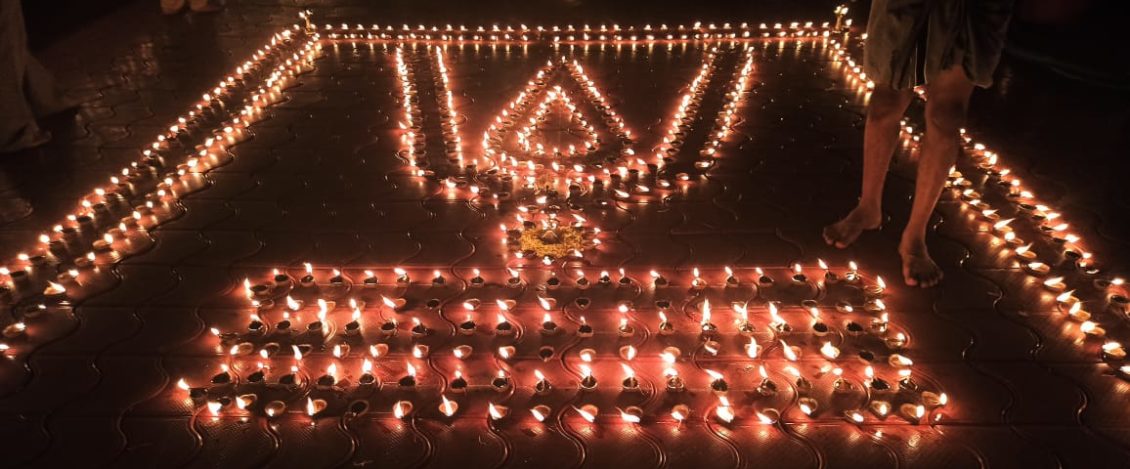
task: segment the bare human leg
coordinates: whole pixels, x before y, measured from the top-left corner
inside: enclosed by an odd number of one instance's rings
[[[929,220],[944,186],[944,182],[960,151],[959,130],[964,123],[969,100],[974,86],[959,65],[939,72],[932,82],[927,84],[926,121],[926,132],[917,169],[915,194],[911,214],[900,243],[899,252],[902,259],[904,280],[909,286],[932,287],[942,279],[942,272],[928,254],[925,238]]]
[[[863,152],[864,156],[861,197],[857,206],[846,217],[824,229],[823,236],[828,244],[842,249],[853,243],[863,231],[879,228],[882,216],[881,208],[883,188],[890,161],[898,142],[899,122],[913,97],[912,90],[896,90],[884,84],[875,87],[870,97],[865,126]]]

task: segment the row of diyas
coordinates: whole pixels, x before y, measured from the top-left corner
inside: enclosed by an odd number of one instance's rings
[[[1107,329],[1101,324],[1118,325],[1130,318],[1130,306],[1123,279],[1116,277],[1101,278],[1092,253],[1086,249],[1081,238],[1070,231],[1070,226],[1062,220],[1061,213],[1043,203],[1014,176],[1009,169],[1000,164],[997,154],[974,142],[963,130],[962,137],[967,153],[972,156],[973,169],[986,175],[985,187],[997,185],[1008,211],[1015,214],[1015,218],[1001,219],[1001,202],[995,206],[973,187],[973,183],[954,167],[949,174],[947,185],[965,210],[971,213],[973,219],[986,223],[986,233],[999,243],[997,248],[1012,252],[1004,261],[1020,268],[1039,283],[1042,288],[1055,297],[1056,304],[1067,320],[1078,323],[1078,329],[1085,339],[1075,342],[1097,354],[1125,378],[1130,378],[1130,365],[1126,361],[1126,352],[1120,341],[1107,337]],[[1021,239],[1017,220],[1027,220],[1026,233],[1039,238],[1035,243]],[[904,135],[914,138],[922,136],[908,126],[904,126]],[[1077,289],[1069,290],[1068,281],[1081,282]],[[1095,317],[1091,312],[1108,313],[1103,318]]]
[[[330,277],[324,282],[319,282],[312,263],[303,263],[304,275],[296,280],[288,273],[274,268],[271,282],[252,284],[249,279],[244,279],[243,286],[250,299],[269,297],[275,288],[300,288],[315,289],[324,284],[336,289],[352,287],[355,282],[346,272],[336,268],[330,270]],[[790,267],[789,284],[801,286],[815,285],[824,286],[842,283],[861,287],[868,297],[880,298],[886,290],[886,282],[878,275],[873,283],[866,285],[855,261],[849,261],[847,269],[840,275],[821,259],[817,259],[817,266],[822,275],[813,279],[808,276],[802,263],[795,263]],[[770,288],[779,282],[759,267],[752,267],[752,282],[743,282],[738,271],[726,265],[721,271],[726,276],[719,286],[734,287],[745,284],[751,284],[763,288]],[[408,269],[396,267],[392,269],[394,280],[390,282],[382,282],[374,270],[364,270],[360,284],[365,287],[375,287],[386,283],[404,287],[420,283],[412,279]],[[616,285],[621,286],[640,285],[644,283],[627,275],[625,268],[619,268],[615,281],[609,270],[601,270],[597,282],[601,285]],[[522,287],[527,285],[518,268],[499,269],[507,274],[507,279],[497,284],[511,287]],[[702,276],[703,270],[694,266],[689,272],[692,276],[689,287],[694,290],[702,290],[713,284]],[[673,286],[666,277],[654,269],[647,272],[652,287],[659,288]],[[582,290],[593,285],[583,268],[575,268],[576,277],[573,284]],[[470,268],[473,275],[468,282],[469,287],[482,287],[490,283],[482,276],[483,271],[478,268]],[[548,271],[545,288],[551,290],[564,285],[555,271]],[[448,284],[448,279],[440,269],[432,269],[430,283],[436,286]]]
[[[1084,339],[1075,342],[1097,354],[1124,378],[1130,378],[1130,363],[1126,362],[1126,350],[1120,341],[1109,338],[1100,318],[1093,315],[1095,311],[1108,313],[1108,326],[1120,323],[1130,318],[1130,298],[1122,278],[1101,276],[1092,252],[1088,250],[1081,236],[1072,232],[1062,213],[1043,201],[1000,161],[999,154],[973,138],[965,129],[960,129],[964,153],[972,158],[968,165],[971,171],[981,175],[979,184],[954,166],[947,177],[947,187],[974,221],[984,223],[985,231],[999,246],[1011,254],[1002,261],[1019,267],[1032,277],[1038,279],[1041,287],[1055,296],[1055,301],[1067,320],[1078,323],[1078,329]],[[874,89],[875,84],[849,52],[846,40],[831,39],[833,57],[847,65],[841,70],[866,90]],[[922,139],[924,132],[904,120],[900,129],[905,145],[916,146]],[[1015,224],[1019,220],[1026,222],[1026,230],[1041,239],[1036,243],[1021,238]],[[916,97],[926,100],[925,88],[916,88]],[[1068,285],[1071,280],[1082,282],[1074,290]],[[999,193],[1004,200],[995,204],[991,201]],[[1001,213],[1013,213],[1014,217],[1002,219]],[[983,194],[975,186],[990,190],[991,194]],[[866,35],[861,35],[860,42],[866,40]]]
[[[116,263],[125,256],[146,250],[154,242],[148,231],[184,212],[177,200],[207,186],[204,173],[229,161],[233,156],[227,149],[252,136],[248,127],[265,118],[264,109],[282,100],[282,91],[294,83],[298,75],[311,70],[321,47],[317,35],[303,35],[297,25],[272,36],[269,41],[207,93],[150,144],[141,149],[141,157],[110,178],[109,185],[97,188],[79,200],[78,208],[48,232],[39,235],[39,244],[29,253],[20,253],[14,261],[0,268],[0,305],[14,304],[12,322],[6,325],[0,351],[10,356],[15,342],[30,347],[25,339],[29,321],[53,307],[67,304],[73,295],[86,296],[114,283],[113,274],[99,267]]]
[[[701,358],[679,361],[685,355],[678,346],[668,345],[652,357],[645,357],[628,338],[650,334],[630,302],[617,302],[614,315],[620,319],[614,331],[600,331],[581,316],[575,320],[547,282],[536,286],[540,334],[545,337],[568,337],[559,320],[577,324],[573,337],[582,342],[611,334],[622,340],[614,356],[622,372],[612,389],[604,385],[593,367],[605,358],[588,346],[576,352],[577,364],[563,383],[553,383],[537,368],[530,388],[537,396],[560,390],[579,393],[640,393],[643,377],[636,370],[661,367],[658,381],[671,395],[708,388],[720,401],[712,413],[720,421],[731,422],[744,411],[730,401],[738,393],[752,393],[769,398],[784,390],[769,374],[769,368],[777,368],[791,383],[800,410],[811,417],[820,414],[821,396],[863,393],[867,406],[845,410],[842,415],[852,422],[864,423],[866,411],[883,420],[892,412],[917,423],[930,410],[946,404],[946,394],[924,391],[911,377],[912,361],[901,354],[908,337],[890,327],[881,297],[886,293],[880,279],[868,283],[854,266],[839,273],[822,264],[823,280],[812,280],[796,265],[785,285],[798,285],[813,281],[856,288],[866,300],[860,311],[847,302],[837,302],[834,314],[857,314],[862,310],[872,317],[870,327],[848,320],[841,334],[826,323],[815,303],[801,303],[810,323],[806,332],[782,318],[775,303],[766,303],[764,324],[753,325],[746,302],[730,304],[730,320],[724,321],[706,298],[694,304],[696,318],[660,306],[654,331],[660,336],[690,336],[706,356],[732,361],[756,362],[759,381],[743,391],[722,372],[701,365]],[[330,403],[351,396],[385,390],[398,392],[402,399],[393,404],[393,415],[403,418],[422,397],[414,393],[424,385],[418,370],[437,368],[412,361],[438,358],[424,340],[437,332],[416,314],[408,327],[410,357],[392,350],[401,329],[395,316],[412,312],[405,299],[381,295],[366,312],[367,302],[352,298],[347,309],[321,298],[311,301],[296,300],[290,294],[318,295],[351,283],[345,273],[335,269],[327,282],[318,282],[311,265],[306,265],[306,275],[296,280],[279,271],[266,283],[244,282],[244,292],[254,308],[245,333],[223,333],[213,328],[228,361],[206,386],[193,388],[182,378],[178,383],[201,406],[217,417],[233,404],[243,412],[258,412],[269,417],[281,416],[297,393],[303,395],[310,415],[329,415]],[[457,330],[450,338],[472,337],[485,332],[474,320],[494,307],[496,320],[488,335],[497,336],[496,369],[481,385],[464,375],[464,366],[457,366],[450,380],[440,377],[426,378],[427,386],[443,385],[441,414],[451,417],[459,411],[458,400],[447,399],[446,393],[461,394],[478,389],[507,393],[524,384],[506,364],[527,359],[518,348],[523,319],[529,311],[512,298],[485,301],[467,297],[460,306],[467,318],[461,323],[439,317]],[[842,367],[851,364],[830,337],[876,339],[890,352],[885,362],[863,357],[862,387],[854,386]],[[345,316],[349,321],[337,336],[344,339],[361,334],[364,322],[379,318],[379,339],[371,343],[340,340],[329,346],[332,316]],[[637,282],[623,274],[617,282],[605,271],[592,286],[581,271],[574,286],[581,291],[601,284],[617,289]],[[475,353],[471,342],[451,344],[450,359],[470,365]],[[774,423],[782,413],[777,407],[763,407],[754,412],[759,422]],[[739,272],[726,268],[724,281],[714,285],[727,289],[745,284]],[[701,291],[712,284],[695,268],[688,286],[691,291]],[[404,373],[377,371],[373,362],[404,361]],[[677,368],[689,364],[703,368],[697,372],[708,378],[688,381]],[[677,421],[691,415],[689,405],[677,402],[668,410]],[[413,283],[407,270],[396,268],[394,286],[405,288]],[[871,365],[889,365],[898,379],[894,387]],[[313,334],[320,339],[299,344],[279,340],[281,330],[284,338]],[[639,407],[623,409],[635,424],[648,417]],[[343,361],[361,358],[360,373],[354,378]],[[468,285],[482,287],[490,285],[476,268]],[[311,318],[306,332],[296,333],[292,324],[304,316]],[[509,270],[505,285],[522,285],[521,272]],[[268,331],[263,318],[269,314],[281,318],[275,331]],[[491,402],[491,418],[504,418],[506,406]],[[672,286],[662,274],[650,274],[657,289]],[[531,416],[549,416],[548,405],[530,406]],[[351,412],[369,407],[367,399],[358,399],[346,407]],[[758,268],[752,283],[767,285],[771,278]],[[362,283],[370,288],[383,285],[371,271]],[[439,272],[433,272],[432,285],[448,285],[448,280]],[[592,403],[576,405],[594,418],[599,413]],[[290,367],[276,365],[292,351]],[[310,359],[332,361],[326,365],[308,365]],[[595,304],[579,308],[597,315]],[[802,344],[809,342],[814,351],[805,353]],[[386,384],[379,375],[396,378]],[[719,326],[733,323],[733,331]]]
[[[729,135],[735,124],[735,116],[742,101],[746,94],[751,81],[750,77],[753,70],[754,49],[746,46],[742,54],[739,63],[730,82],[730,87],[725,94],[725,103],[716,118],[713,129],[708,133],[706,142],[699,152],[701,159],[696,162],[696,167],[701,170],[707,169],[713,165],[713,158],[717,157],[717,153],[722,143]]]
[[[657,166],[663,166],[666,161],[674,159],[679,153],[697,117],[706,90],[717,67],[718,48],[712,48],[707,54],[698,69],[698,73],[692,80],[684,93],[680,98],[676,110],[669,120],[668,129],[660,144],[656,149],[655,159]]]
[[[419,402],[427,402],[430,397],[417,392],[419,370],[410,363],[405,363],[406,373],[396,381],[384,384],[373,373],[373,361],[365,358],[355,383],[339,379],[345,372],[331,363],[311,386],[321,392],[318,397],[278,399],[263,402],[254,388],[298,388],[304,385],[298,365],[293,366],[274,384],[266,384],[266,377],[272,370],[261,362],[250,374],[238,394],[215,396],[218,389],[235,391],[237,378],[230,367],[225,364],[206,387],[194,387],[182,378],[175,383],[178,389],[188,394],[193,403],[216,420],[223,416],[283,418],[296,403],[313,419],[345,415],[354,417],[369,411],[373,399],[364,396],[364,391],[375,393],[384,386],[396,386],[398,396],[389,410],[394,418],[409,418]],[[744,389],[730,387],[725,374],[712,370],[702,370],[701,384],[690,387],[676,369],[669,367],[664,370],[664,393],[675,396],[712,392],[718,401],[700,415],[728,424],[747,417],[760,424],[776,424],[788,410],[761,404],[758,400],[775,396],[784,389],[762,363],[757,368],[760,378],[755,386]],[[448,382],[447,393],[440,393],[439,414],[452,418],[459,412],[461,396],[489,390],[497,394],[505,394],[518,387],[535,396],[546,396],[552,393],[572,393],[579,402],[585,395],[605,392],[641,394],[641,377],[631,365],[622,362],[615,387],[602,386],[588,365],[581,365],[580,374],[565,387],[553,383],[537,368],[528,383],[521,383],[502,369],[483,384],[470,384],[458,370]],[[907,373],[901,373],[896,386],[874,375],[873,368],[867,367],[862,382],[868,393],[866,406],[842,411],[842,418],[855,424],[882,423],[894,414],[911,423],[942,420],[940,410],[950,403],[947,394],[920,390]],[[688,403],[674,403],[649,415],[641,406],[631,405],[616,408],[614,423],[681,423],[694,415]],[[795,386],[800,397],[794,406],[811,420],[828,421],[818,399],[803,395],[815,385],[802,376],[795,366],[785,365],[780,372],[788,386]],[[511,419],[511,405],[484,398],[486,415],[491,420]],[[566,406],[588,422],[595,423],[600,411],[597,405],[589,403]],[[830,368],[826,375],[833,378],[832,393],[847,393],[850,385],[841,368]],[[544,423],[552,414],[552,407],[544,403],[532,403],[527,409],[532,420]],[[748,402],[735,405],[735,395]],[[932,418],[926,415],[937,410]]]
[[[438,104],[442,120],[441,125],[447,156],[455,161],[459,167],[463,167],[465,163],[463,153],[461,136],[458,125],[459,115],[455,108],[455,104],[449,75],[442,49],[437,46],[432,53],[435,59],[433,75],[439,100]]]
[[[576,44],[649,44],[678,43],[691,41],[715,43],[738,42],[746,42],[771,38],[828,38],[834,31],[820,29],[802,30],[781,30],[774,33],[765,30],[758,34],[747,32],[740,34],[734,33],[711,33],[687,35],[669,34],[665,36],[605,35],[559,35],[548,38],[555,44],[561,45]],[[375,33],[370,32],[358,33],[326,33],[328,41],[340,40],[351,41],[365,40],[408,43],[413,42],[432,44],[484,44],[491,45],[511,43],[520,45],[537,43],[535,38],[505,35],[465,35],[401,34]]]
[[[827,36],[833,31],[851,26],[852,19],[844,19],[848,11],[845,6],[835,9],[836,21],[818,23],[811,21],[802,21],[751,24],[747,22],[736,24],[725,22],[720,24],[697,21],[690,25],[682,24],[671,26],[665,24],[622,27],[618,24],[547,26],[508,25],[474,26],[459,25],[427,26],[420,24],[414,27],[404,24],[398,27],[392,25],[324,24],[321,29],[328,39],[365,40],[490,42],[523,42],[545,40],[556,42],[599,41],[670,41],[740,39],[775,37],[804,37]],[[300,14],[310,32],[316,30],[311,13],[306,10]]]
[[[394,53],[395,65],[400,86],[401,104],[404,110],[403,120],[399,124],[401,131],[402,157],[412,166],[416,168],[427,167],[426,156],[426,137],[423,131],[423,118],[416,92],[416,87],[414,83],[415,73],[409,69],[403,48],[397,48]],[[415,169],[417,175],[424,175],[426,170],[420,169]]]

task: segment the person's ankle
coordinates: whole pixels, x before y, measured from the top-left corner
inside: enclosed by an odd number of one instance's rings
[[[873,224],[878,224],[881,220],[881,207],[873,205],[861,203],[856,206],[851,215],[857,219],[870,225]]]
[[[903,236],[898,247],[900,254],[907,255],[920,255],[927,254],[927,249],[925,239],[917,236]]]

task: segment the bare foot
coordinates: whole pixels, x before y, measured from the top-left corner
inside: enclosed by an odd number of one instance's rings
[[[857,207],[841,220],[824,228],[823,237],[827,243],[841,249],[845,248],[852,244],[864,230],[871,230],[879,228],[881,221],[881,215],[879,211],[868,210]]]
[[[937,285],[943,279],[943,272],[930,257],[925,244],[920,242],[900,245],[899,252],[902,259],[902,272],[905,283],[909,286],[915,286],[927,288]]]

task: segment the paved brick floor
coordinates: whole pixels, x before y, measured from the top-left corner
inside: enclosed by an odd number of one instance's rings
[[[914,153],[909,145],[898,154],[887,194],[885,227],[843,252],[823,245],[819,229],[852,206],[860,165],[863,96],[819,40],[758,42],[751,86],[714,168],[696,173],[692,163],[722,101],[722,90],[739,60],[739,50],[724,50],[686,148],[668,169],[690,173],[689,183],[663,197],[581,198],[577,211],[602,230],[601,244],[580,263],[545,265],[518,257],[500,242],[499,223],[514,219],[514,202],[471,197],[466,186],[411,175],[399,152],[403,107],[392,48],[326,42],[321,55],[252,129],[255,138],[231,147],[232,161],[207,173],[203,189],[180,199],[159,228],[114,245],[129,257],[80,274],[84,286],[69,285],[73,305],[34,315],[27,309],[46,300],[39,295],[16,294],[0,324],[27,322],[0,370],[0,424],[8,438],[6,460],[18,465],[208,466],[467,465],[688,467],[775,464],[786,466],[1124,466],[1130,444],[1125,377],[1115,373],[1047,292],[1013,261],[982,221],[951,193],[941,202],[929,242],[947,277],[939,288],[917,291],[900,285],[895,243],[910,206]],[[75,202],[141,155],[139,150],[301,10],[292,2],[236,2],[217,15],[163,18],[145,1],[120,10],[55,43],[41,55],[82,108],[73,121],[54,123],[55,140],[42,150],[4,158],[0,167],[0,257],[35,250],[38,236],[76,209]],[[1041,198],[1054,206],[1114,272],[1128,259],[1124,236],[1125,194],[1116,172],[1095,170],[1124,140],[1126,111],[1117,100],[1074,102],[1059,118],[1030,111],[1062,102],[1040,88],[1055,80],[1007,63],[1007,83],[977,96],[970,131],[993,148]],[[889,400],[897,404],[923,390],[944,391],[953,401],[914,425],[900,414],[852,425],[843,413],[883,398],[880,392],[864,395],[863,352],[878,354],[874,368],[893,383],[898,377],[885,363],[893,351],[843,332],[832,332],[844,359],[824,360],[801,300],[814,300],[834,330],[851,321],[870,324],[859,287],[819,282],[818,258],[842,275],[854,259],[870,284],[878,274],[892,283],[884,299],[892,327],[907,334],[918,392],[898,391]],[[274,328],[287,292],[308,302],[295,323],[309,323],[315,296],[339,300],[327,324],[348,323],[347,297],[365,300],[364,344],[387,343],[390,354],[373,360],[382,388],[368,395],[356,382],[368,349],[334,330],[326,340],[306,342],[299,375],[315,380],[331,362],[344,371],[337,387],[261,388],[249,378],[259,360],[270,366],[272,383],[295,362],[290,351],[257,360],[264,341],[228,334],[246,329],[250,310],[241,281],[269,288],[255,298],[281,303],[261,313]],[[642,142],[656,143],[678,95],[707,52],[696,44],[687,48],[578,50],[572,51]],[[476,147],[489,122],[543,62],[562,53],[542,42],[525,48],[470,47],[445,53],[467,148]],[[305,4],[327,21],[446,23],[448,17],[508,21],[625,18],[632,12],[616,6],[396,5],[380,11],[361,2],[327,1]],[[431,52],[409,49],[432,169],[444,170]],[[705,7],[703,18],[823,19],[831,9],[772,3],[739,11]],[[1111,338],[1126,337],[1126,317],[1104,311],[1106,298],[1081,272],[1065,272]],[[748,301],[764,356],[749,360],[729,321],[736,313],[729,304]],[[726,373],[738,418],[730,425],[719,421],[705,368]],[[659,353],[670,345],[684,352],[676,367],[687,380],[687,394],[665,393]],[[723,351],[712,357],[698,333],[705,298],[717,306]],[[642,393],[619,393],[621,346],[635,346]],[[625,269],[633,285],[581,289],[572,282],[579,267],[595,282],[601,270]],[[511,319],[521,331],[513,340],[492,335],[496,298],[517,300]],[[397,387],[414,344],[430,346],[415,391]],[[585,347],[596,350],[597,392],[579,393],[579,356]],[[815,383],[815,394],[794,383],[780,337],[803,350],[797,365]],[[270,269],[282,269],[295,282],[311,262],[319,291],[273,284]],[[536,297],[553,297],[561,335],[538,335],[542,320]],[[335,267],[357,284],[373,269],[383,284],[343,293],[329,281]],[[766,301],[780,301],[784,320],[800,329],[790,336],[772,334]],[[475,315],[481,334],[459,336],[465,300],[491,305]],[[856,389],[842,395],[826,392],[833,381],[828,363],[841,367]],[[620,338],[615,306],[628,300],[636,333]],[[249,394],[261,396],[246,412],[227,403],[215,418],[207,406]],[[765,364],[781,392],[760,396],[757,363]],[[1096,134],[1084,144],[1049,134],[1066,125]],[[534,394],[533,369],[540,367],[555,387],[546,397]],[[497,394],[488,385],[496,369],[506,370],[514,388]],[[414,416],[399,421],[388,410],[401,398],[416,403]],[[802,263],[813,283],[788,288],[793,263]],[[509,405],[512,415],[495,423],[487,419],[487,402]],[[622,423],[618,410],[635,406],[645,414],[640,427]],[[658,336],[657,311],[668,311],[678,333]],[[402,313],[380,310],[381,294],[409,301]],[[380,338],[381,316],[402,322],[397,338]],[[466,395],[449,392],[457,368],[472,382]],[[267,399],[287,401],[289,413],[264,418]],[[440,393],[461,405],[453,419],[439,414]],[[521,269],[526,288],[508,289],[506,267]],[[545,424],[534,421],[527,410],[540,402],[553,412]],[[484,174],[477,181],[490,195],[510,187]],[[307,397],[323,399],[328,407],[313,419],[306,414]],[[764,267],[778,285],[755,287],[754,267]],[[581,315],[598,330],[590,340],[575,336]],[[433,331],[424,338],[408,337],[413,316]],[[682,402],[693,414],[678,426],[668,413]],[[724,287],[723,265],[736,268],[741,285]],[[710,287],[691,289],[694,267],[701,267]],[[411,284],[392,283],[394,266],[408,268]],[[651,268],[663,273],[672,286],[652,289]],[[474,346],[473,360],[451,357],[456,345]],[[600,409],[594,425],[580,419],[585,403]],[[821,410],[808,417],[799,405],[812,394]],[[989,201],[1001,188],[974,177]],[[550,271],[567,280],[560,289],[546,289]],[[497,358],[497,346],[515,345],[511,361]],[[216,380],[222,364],[230,366],[234,384]],[[673,7],[658,5],[643,16],[660,19]],[[1087,158],[1053,158],[1079,146]],[[337,360],[331,346],[349,343],[352,350]],[[472,268],[481,268],[486,287],[475,287]],[[855,303],[852,313],[835,310],[839,300]],[[348,412],[358,401],[372,409],[362,415]],[[244,341],[257,351],[229,356]],[[538,358],[542,346],[554,347],[553,360]],[[973,161],[964,158],[958,169],[974,175]],[[445,276],[444,285],[431,284],[433,269]],[[38,292],[49,277],[33,272]],[[176,387],[183,377],[197,399]]]

